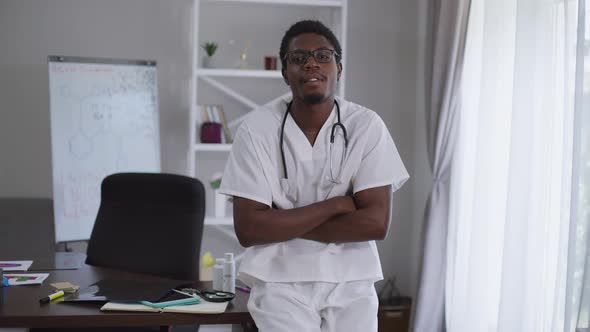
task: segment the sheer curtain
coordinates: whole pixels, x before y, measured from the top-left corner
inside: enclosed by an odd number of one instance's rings
[[[446,286],[447,329],[452,332],[473,331],[556,332],[564,329],[571,189],[576,45],[577,1],[561,0],[472,0],[467,37],[463,82],[463,103],[458,144],[452,176]]]
[[[445,309],[444,305],[445,289],[445,281],[443,277],[446,269],[446,246],[448,221],[450,176],[457,135],[458,117],[461,106],[460,91],[467,24],[470,4],[470,0],[433,0],[429,2],[431,18],[430,35],[432,48],[429,61],[431,68],[427,80],[430,84],[427,89],[429,104],[426,114],[427,126],[428,155],[433,177],[432,189],[427,202],[424,218],[424,230],[423,251],[416,308],[413,324],[413,330],[423,332],[437,332],[445,330]]]
[[[588,0],[579,0],[577,57],[576,68],[576,93],[574,121],[573,165],[572,180],[571,215],[568,260],[568,267],[565,315],[565,332],[584,331],[590,331],[590,260],[589,256],[590,217],[590,50],[587,45],[590,40],[590,21],[588,13]]]

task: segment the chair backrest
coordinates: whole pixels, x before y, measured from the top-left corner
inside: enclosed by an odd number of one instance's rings
[[[3,259],[31,259],[31,257],[45,257],[49,254],[52,256],[56,249],[54,225],[53,204],[52,199],[46,198],[26,198],[6,197],[0,199],[0,253],[9,253],[13,254],[18,252],[18,256],[3,257]]]
[[[118,173],[106,177],[101,184],[101,203],[88,245],[86,263],[91,265],[114,268],[131,272],[143,273],[183,280],[198,280],[198,266],[205,211],[205,194],[203,184],[197,179],[179,175],[152,173]]]

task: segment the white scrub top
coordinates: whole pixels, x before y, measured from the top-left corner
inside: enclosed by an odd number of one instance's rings
[[[280,151],[280,131],[288,100],[279,98],[247,115],[236,133],[222,180],[220,192],[227,195],[242,197],[282,209],[301,207],[336,196],[341,196],[380,186],[392,185],[394,191],[400,188],[409,177],[390,134],[381,118],[374,112],[357,104],[338,98],[342,122],[346,128],[349,141],[345,159],[343,160],[344,141],[342,132],[338,127],[334,144],[330,144],[330,131],[337,118],[335,107],[321,129],[313,147],[289,113],[284,130],[284,150],[287,167],[288,179],[284,179],[283,168]],[[254,278],[267,282],[340,282],[356,280],[379,280],[383,278],[378,252],[374,241],[328,244],[299,238],[284,242],[248,247],[241,263],[238,277],[247,284],[251,284]],[[335,177],[340,173],[337,183],[332,182],[330,173]],[[330,154],[332,158],[332,173],[330,169]]]

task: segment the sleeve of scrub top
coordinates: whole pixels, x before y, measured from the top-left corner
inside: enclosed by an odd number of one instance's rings
[[[393,140],[389,132],[382,119],[374,112],[368,128],[366,132],[368,136],[364,149],[360,165],[352,180],[353,188],[353,193],[372,188],[388,185],[392,185],[393,192],[398,190],[406,181],[410,177],[403,163]]]
[[[263,167],[256,152],[255,143],[250,134],[246,126],[242,124],[237,132],[228,159],[222,179],[220,191],[222,194],[250,199],[271,206],[272,202],[272,192],[263,171]]]

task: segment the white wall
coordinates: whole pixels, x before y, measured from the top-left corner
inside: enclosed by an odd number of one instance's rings
[[[416,71],[417,75],[416,86],[416,117],[414,141],[415,150],[415,154],[413,158],[414,163],[412,168],[415,175],[413,185],[413,194],[412,201],[415,223],[414,228],[411,234],[413,251],[411,265],[411,269],[412,273],[411,277],[410,287],[414,292],[414,299],[417,291],[422,253],[423,229],[423,217],[427,199],[431,189],[432,181],[432,175],[429,164],[426,145],[426,110],[429,105],[426,76],[430,49],[427,44],[428,24],[428,10],[429,0],[417,0],[417,16],[416,20],[417,30],[417,56]]]
[[[0,0],[0,196],[18,195],[52,197],[48,83],[46,57],[55,54],[115,58],[156,59],[158,64],[163,172],[186,174],[186,159],[188,128],[191,22],[191,0],[51,0],[45,1],[23,0]],[[420,43],[422,39],[419,28],[419,0],[349,0],[349,17],[346,94],[348,98],[376,110],[383,118],[390,129],[412,178],[395,196],[394,218],[389,238],[379,244],[385,275],[398,277],[398,284],[404,293],[412,294],[416,286],[417,246],[428,179],[424,145],[423,106],[417,96]],[[266,44],[261,43],[259,54],[252,52],[253,65],[258,65],[257,58],[268,52],[277,52],[282,31],[278,31]],[[285,12],[273,22],[285,22],[285,29],[293,19],[304,14],[298,12]],[[243,13],[239,11],[234,19],[239,20]],[[266,14],[262,9],[259,14],[263,20]]]
[[[413,295],[417,286],[417,274],[419,259],[419,245],[423,210],[429,183],[429,172],[426,157],[424,115],[424,108],[421,89],[423,82],[418,79],[423,65],[420,61],[420,49],[424,41],[424,32],[419,24],[424,24],[425,10],[422,5],[425,1],[403,0],[379,0],[359,1],[349,0],[350,15],[348,49],[347,98],[376,110],[380,114],[388,126],[411,178],[394,196],[394,213],[388,239],[378,244],[385,277],[396,276],[399,288],[407,295]]]
[[[186,121],[189,100],[187,83],[189,79],[190,55],[188,42],[190,38],[190,0],[159,1],[155,0],[109,0],[95,1],[57,0],[45,1],[23,0],[1,0],[0,5],[0,143],[0,195],[52,196],[47,55],[68,55],[139,59],[156,59],[158,63],[162,158],[164,171],[184,173],[185,169]]]

